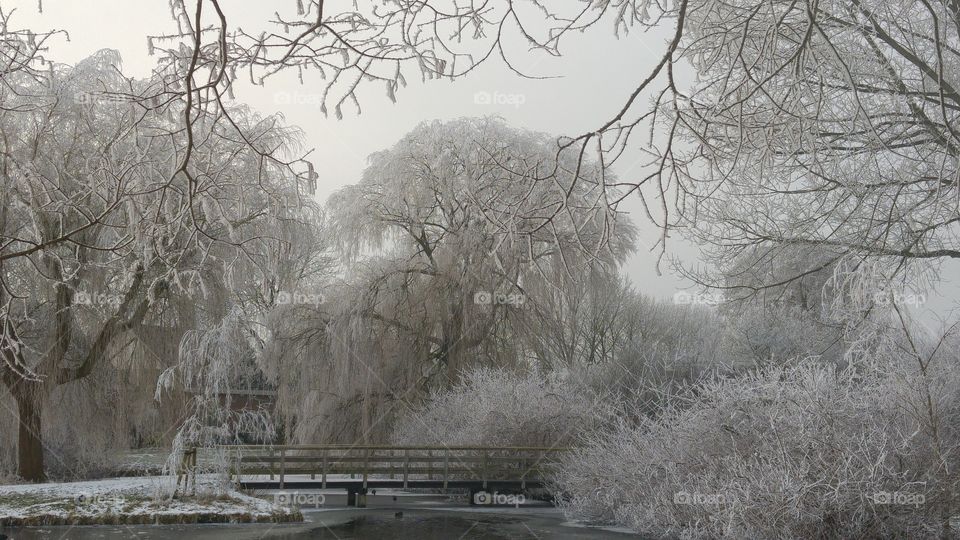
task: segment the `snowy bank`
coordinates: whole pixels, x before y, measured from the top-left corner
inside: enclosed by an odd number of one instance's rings
[[[83,525],[110,524],[158,524],[298,522],[303,520],[302,514],[297,510],[275,505],[267,501],[219,486],[214,475],[197,477],[196,495],[170,497],[174,483],[169,477],[151,477],[117,478],[82,482],[12,485],[0,486],[0,526]]]

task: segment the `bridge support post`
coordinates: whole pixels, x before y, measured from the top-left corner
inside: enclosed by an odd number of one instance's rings
[[[366,506],[367,490],[363,488],[348,488],[347,499],[347,506],[350,507],[365,508]]]
[[[240,451],[238,448],[235,452],[234,469],[235,474],[236,478],[236,482],[235,484],[238,490],[241,482],[241,462]]]
[[[326,490],[327,476],[327,468],[328,462],[327,451],[328,450],[324,449],[322,459],[322,488]]]
[[[362,476],[363,485],[362,486],[362,493],[365,494],[366,492],[368,478],[369,464],[370,450],[368,449],[364,455],[364,460],[363,464],[364,468]]]
[[[526,479],[527,473],[529,469],[527,468],[528,462],[526,458],[522,457],[520,461],[521,481],[521,490],[526,489]]]
[[[449,473],[449,450],[445,453],[444,460],[444,467],[443,488],[445,491],[448,487]]]

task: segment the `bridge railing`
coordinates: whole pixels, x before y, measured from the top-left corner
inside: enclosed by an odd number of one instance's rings
[[[520,447],[422,446],[332,445],[240,445],[217,447],[227,452],[231,463],[231,476],[239,483],[244,476],[269,476],[270,480],[278,479],[281,490],[291,475],[308,475],[314,480],[319,477],[324,488],[332,476],[339,480],[343,475],[360,480],[364,488],[370,478],[398,480],[404,486],[426,480],[436,482],[446,488],[450,481],[465,480],[481,482],[484,486],[491,481],[508,481],[519,482],[523,488],[528,483],[541,483],[548,477],[562,455],[569,448]]]

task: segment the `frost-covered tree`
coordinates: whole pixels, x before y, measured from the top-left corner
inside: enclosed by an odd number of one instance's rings
[[[691,59],[700,79],[676,104],[670,122],[698,151],[669,163],[687,169],[695,164],[709,170],[710,180],[690,188],[685,215],[695,236],[711,247],[709,254],[723,268],[745,251],[766,258],[771,250],[788,254],[799,246],[823,246],[838,256],[886,261],[894,273],[912,268],[913,263],[958,257],[956,225],[957,174],[954,124],[958,103],[955,88],[959,14],[949,2],[821,2],[813,6],[781,2],[735,5],[692,2],[685,8],[684,39],[677,56]],[[824,261],[812,258],[781,279],[803,279]],[[691,172],[690,181],[704,175]]]
[[[450,0],[388,0],[375,4],[356,3],[340,5],[318,0],[292,0],[282,4],[254,30],[236,26],[234,7],[217,0],[173,0],[170,4],[172,17],[179,31],[150,37],[149,49],[164,66],[178,66],[177,73],[185,79],[195,79],[194,87],[218,96],[227,94],[236,80],[245,79],[254,84],[265,84],[276,74],[291,70],[301,77],[313,71],[323,77],[321,111],[341,117],[343,105],[360,107],[357,90],[364,85],[378,85],[392,101],[411,75],[429,79],[447,79],[465,76],[490,59],[501,61],[514,70],[511,57],[532,51],[558,57],[560,42],[599,21],[615,21],[618,31],[646,18],[646,0],[591,0],[564,4],[500,1],[466,4]],[[187,92],[187,88],[171,79],[172,91]]]
[[[346,426],[346,440],[377,425],[379,404],[405,405],[434,386],[451,384],[471,365],[522,366],[537,360],[526,355],[525,337],[536,330],[521,322],[543,294],[575,282],[595,268],[616,266],[632,246],[632,227],[625,217],[594,206],[593,199],[603,191],[597,183],[573,182],[577,155],[566,155],[556,179],[544,183],[535,172],[542,167],[556,167],[553,138],[510,128],[499,119],[466,119],[422,124],[389,150],[374,154],[361,182],[337,192],[328,203],[329,229],[343,257],[345,279],[312,321],[325,321],[322,334],[287,328],[292,334],[309,335],[313,345],[326,353],[311,353],[299,363],[326,358],[323,381],[305,377],[300,382],[311,401],[295,409],[313,411],[314,419],[300,424],[311,439],[322,425],[327,437],[342,431],[335,426]],[[542,220],[553,204],[566,204],[566,220]],[[601,236],[610,237],[605,250],[588,256],[582,246],[596,245]],[[566,197],[553,195],[556,181],[574,192],[568,205]],[[362,415],[354,422],[345,422],[342,408]],[[580,170],[579,175],[600,175],[596,166]],[[567,274],[564,284],[553,278]]]
[[[841,363],[845,348],[844,335],[856,321],[839,319],[831,310],[835,302],[848,300],[838,293],[833,285],[835,272],[839,271],[841,255],[831,250],[812,246],[795,245],[788,249],[757,248],[745,251],[739,258],[726,266],[726,279],[720,287],[724,294],[720,309],[727,319],[736,353],[746,362],[761,365],[771,362],[780,363],[795,360],[799,357],[818,356],[828,363]],[[692,277],[703,284],[711,283],[707,274],[697,274]]]
[[[639,338],[643,322],[636,309],[640,298],[627,279],[612,268],[593,268],[575,275],[567,273],[562,267],[552,267],[553,274],[546,279],[533,281],[528,285],[532,301],[528,303],[525,317],[517,322],[524,325],[524,348],[543,369],[562,369],[579,365],[613,363],[618,362],[631,341]]]
[[[177,343],[185,330],[215,323],[226,310],[223,295],[241,281],[271,276],[267,245],[281,241],[275,233],[279,221],[296,218],[287,210],[302,207],[305,185],[284,159],[296,148],[296,134],[273,118],[262,118],[242,108],[232,109],[230,121],[219,115],[192,114],[192,134],[179,130],[177,118],[191,107],[176,100],[152,108],[121,96],[145,94],[156,81],[134,81],[121,76],[117,53],[105,50],[73,67],[54,64],[48,71],[5,73],[0,99],[6,106],[0,113],[3,201],[0,217],[0,350],[3,354],[0,376],[17,404],[19,417],[19,476],[31,481],[44,478],[43,411],[55,388],[83,380],[129,352],[130,344],[162,341]]]
[[[539,181],[538,169],[554,166],[550,137],[512,129],[496,118],[423,124],[390,150],[374,155],[361,183],[335,194],[329,204],[339,244],[349,261],[364,262],[364,249],[387,254],[394,269],[383,268],[373,279],[386,282],[397,274],[401,288],[396,312],[388,315],[377,311],[392,292],[389,287],[379,296],[376,290],[367,301],[375,303],[362,316],[389,324],[411,325],[413,312],[424,318],[416,324],[452,380],[464,364],[463,354],[485,338],[500,313],[508,313],[525,303],[526,281],[550,280],[548,273],[559,267],[571,275],[592,267],[617,264],[631,247],[631,226],[625,217],[596,211],[591,204],[603,189],[598,184],[574,183],[576,157],[568,155],[561,168],[565,176],[556,181],[573,192],[566,219],[545,223],[541,218],[554,204],[565,204],[562,198],[551,195],[553,182]],[[595,244],[599,236],[613,237],[606,250],[588,259],[574,248]]]

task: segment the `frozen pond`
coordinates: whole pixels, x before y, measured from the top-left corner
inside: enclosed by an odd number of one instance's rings
[[[459,538],[468,539],[534,539],[538,538],[579,539],[627,539],[635,536],[613,531],[567,525],[561,514],[553,509],[542,509],[500,512],[471,510],[466,508],[434,509],[405,508],[401,509],[372,508],[359,510],[329,510],[317,512],[304,512],[307,522],[299,524],[208,525],[59,527],[12,529],[2,530],[12,540],[28,540],[51,539],[75,540],[149,538],[180,540],[187,538],[209,540],[273,539],[280,540],[309,539],[411,539],[422,540]],[[404,512],[401,518],[395,514],[399,511]]]

